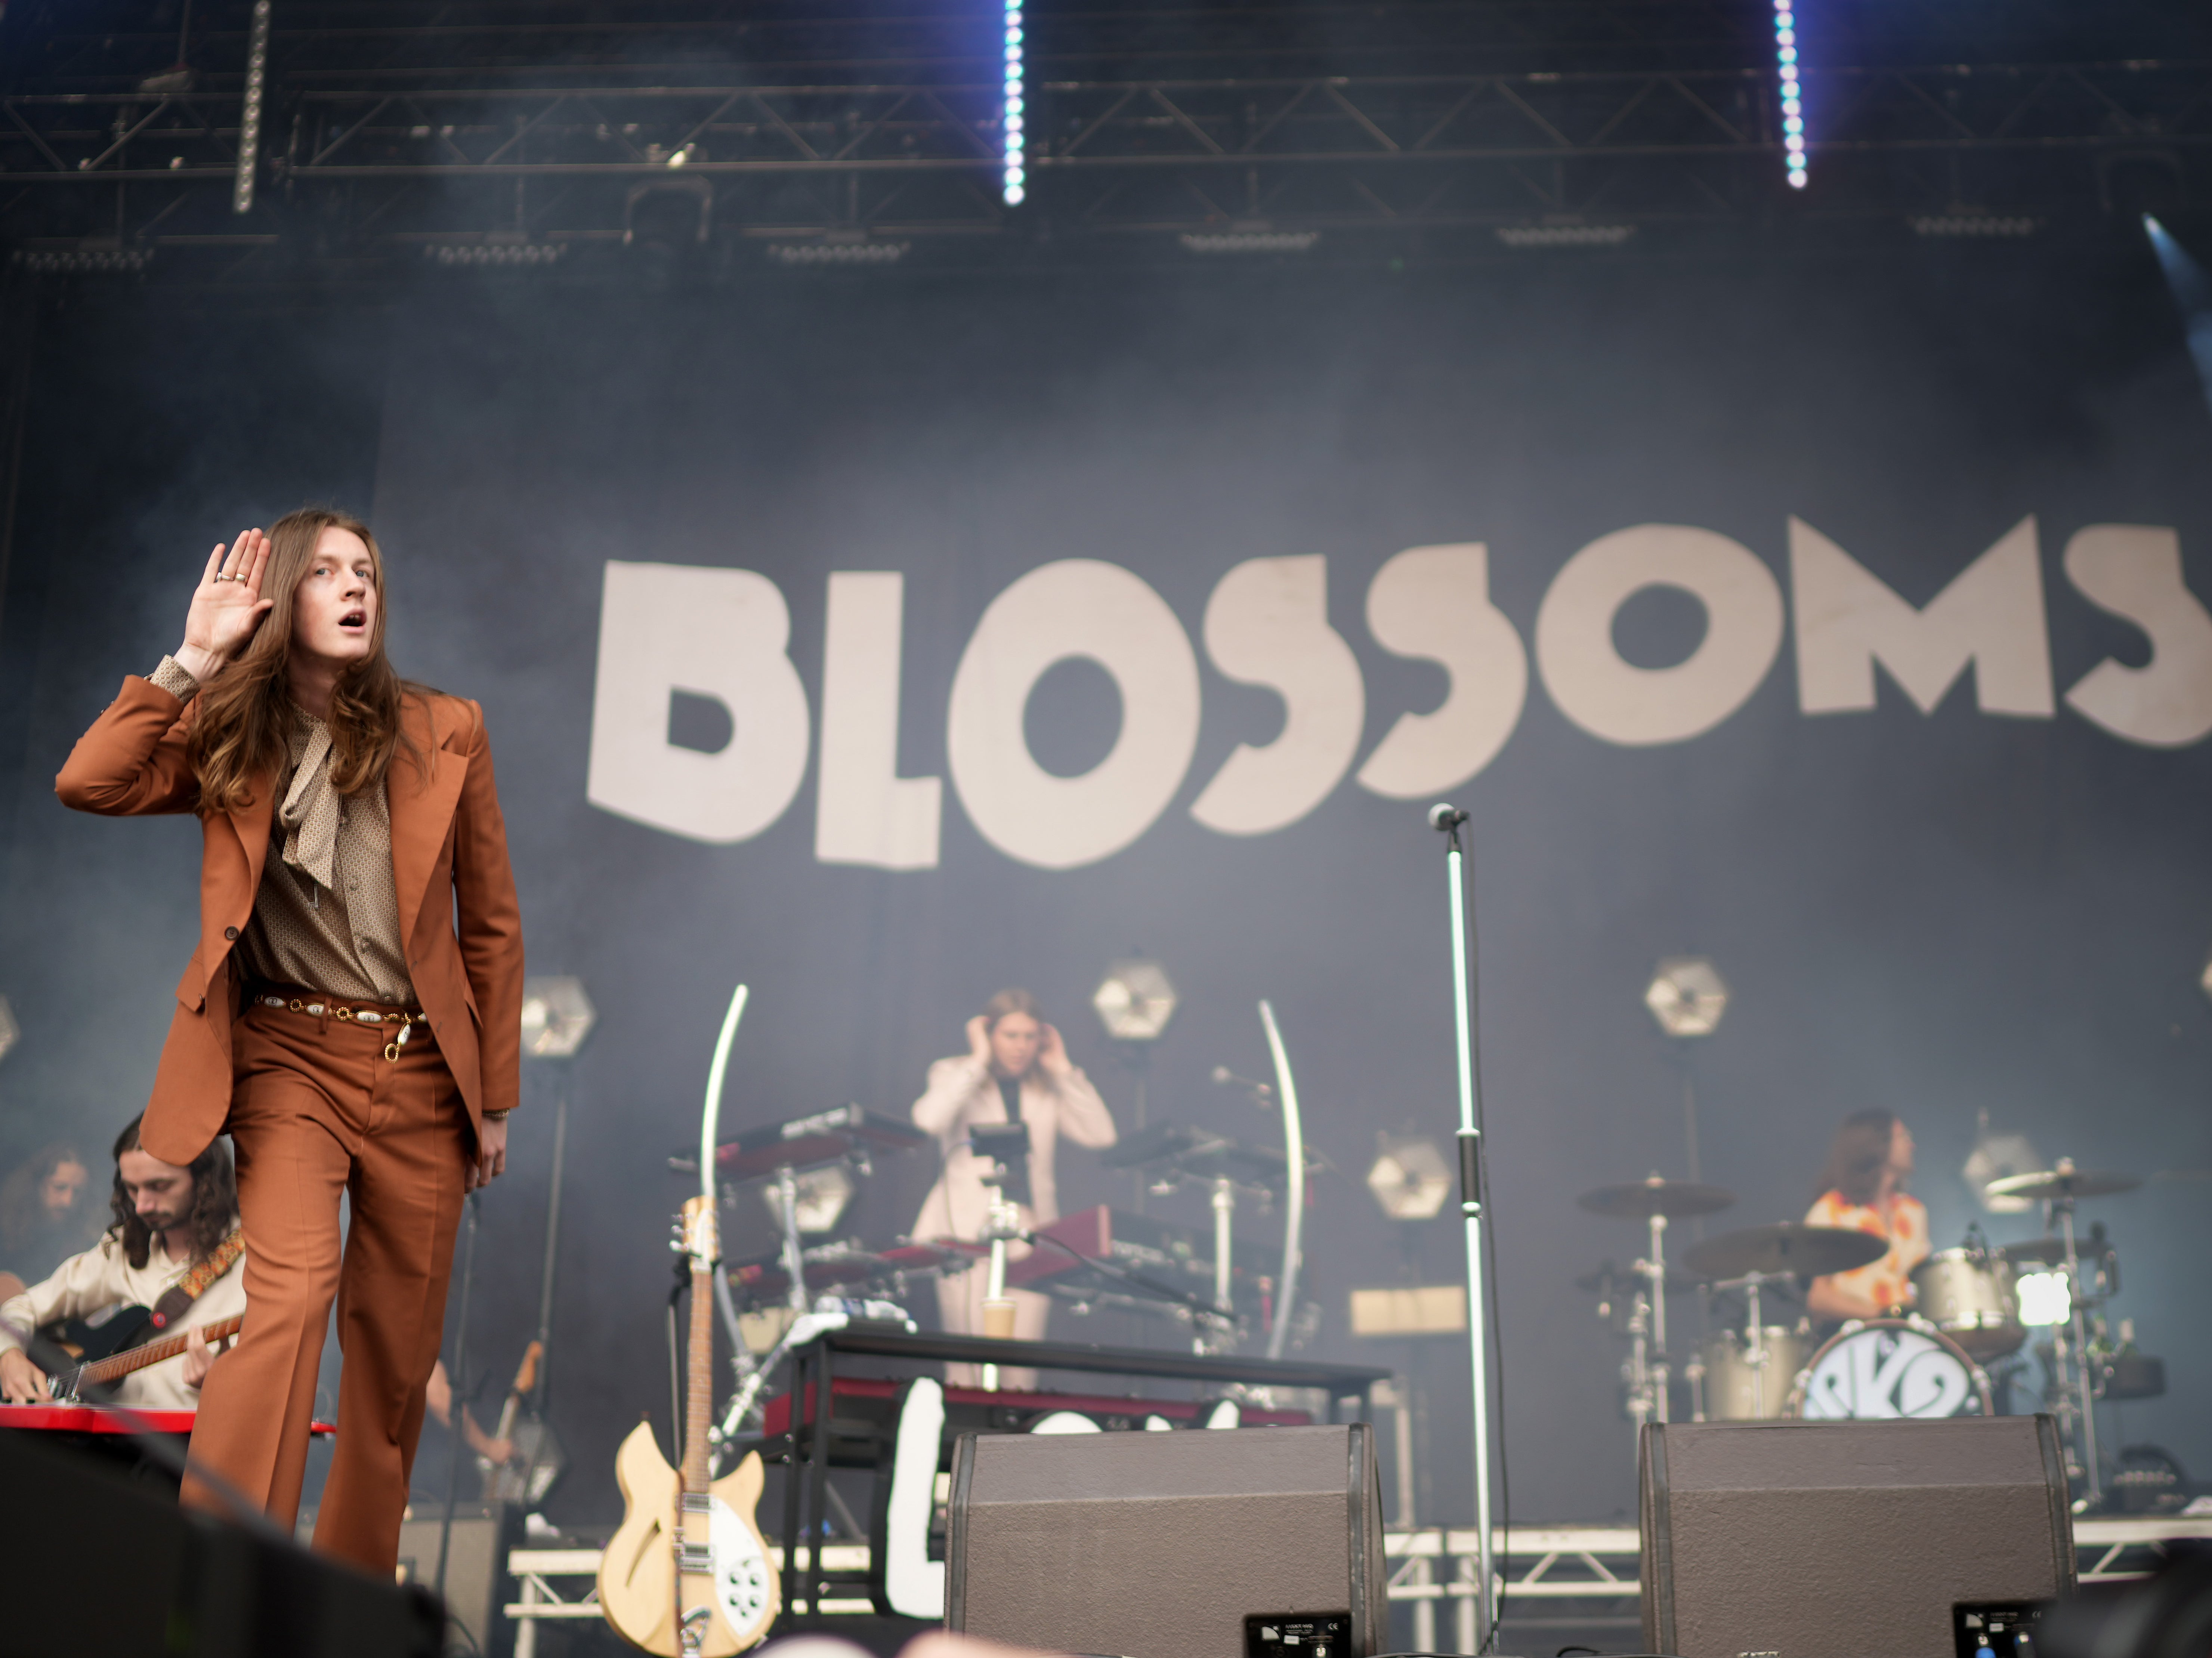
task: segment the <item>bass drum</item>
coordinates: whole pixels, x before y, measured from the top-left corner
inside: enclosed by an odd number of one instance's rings
[[[2020,1320],[2014,1263],[1996,1253],[1956,1247],[1931,1254],[1912,1272],[1919,1315],[1954,1340],[1976,1361],[1987,1362],[2016,1351],[2025,1343],[2027,1330]]]
[[[1849,1321],[1818,1350],[1790,1392],[1784,1415],[1810,1420],[1926,1418],[1996,1414],[1990,1386],[1984,1370],[1955,1342],[1922,1317]]]
[[[1768,1419],[1783,1417],[1793,1380],[1804,1367],[1814,1346],[1808,1331],[1771,1325],[1764,1328],[1765,1360],[1762,1387],[1759,1370],[1753,1365],[1741,1333],[1733,1328],[1717,1331],[1700,1345],[1699,1354],[1704,1364],[1704,1419],[1718,1421]]]

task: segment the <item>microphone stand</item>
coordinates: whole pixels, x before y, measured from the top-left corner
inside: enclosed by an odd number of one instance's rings
[[[1431,826],[1446,835],[1460,1125],[1457,1133],[1467,1261],[1476,1515],[1478,1582],[1475,1586],[1475,1650],[1486,1651],[1493,1636],[1494,1591],[1491,1501],[1490,1440],[1482,1260],[1485,1192],[1477,1035],[1470,1013],[1480,991],[1468,944],[1468,927],[1461,830],[1469,814],[1448,805],[1438,805],[1429,814]]]

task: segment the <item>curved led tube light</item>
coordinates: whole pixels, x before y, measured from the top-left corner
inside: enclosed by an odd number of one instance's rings
[[[1302,1122],[1294,1078],[1270,1002],[1263,999],[1257,1004],[1274,1067],[1284,1123],[1286,1160],[1285,1236],[1283,1266],[1274,1320],[1268,1346],[1269,1359],[1281,1358],[1295,1309],[1302,1251],[1305,1167]]]

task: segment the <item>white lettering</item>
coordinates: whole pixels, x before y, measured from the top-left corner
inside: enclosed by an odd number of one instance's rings
[[[1712,729],[1741,707],[1759,687],[1780,650],[1784,610],[1779,586],[1765,565],[1741,544],[1712,531],[1689,526],[1644,525],[1602,536],[1574,556],[1556,576],[1540,608],[1536,630],[1537,657],[1547,691],[1568,719],[1601,738],[1628,746],[1684,741]],[[1671,667],[1645,670],[1622,659],[1613,643],[1613,623],[1623,602],[1652,585],[1678,587],[1698,599],[1706,611],[1705,635],[1688,659]]]
[[[1133,843],[1166,807],[1188,769],[1198,736],[1200,696],[1198,665],[1187,635],[1165,601],[1141,579],[1117,564],[1079,559],[1055,562],[1030,571],[1000,594],[985,611],[956,671],[948,712],[947,762],[962,804],[984,839],[1011,857],[1043,868],[1066,869],[1096,862]],[[1122,701],[1122,723],[1111,752],[1090,772],[1067,779],[1040,768],[1027,746],[1023,721],[1029,695],[1047,668],[1073,656],[1095,660],[1115,679]]]
[[[603,577],[603,604],[587,777],[588,800],[607,811],[690,839],[719,844],[740,841],[762,833],[781,816],[803,781],[811,737],[808,704],[798,673],[788,658],[789,616],[784,598],[766,576],[740,569],[608,562]],[[670,744],[666,732],[672,695],[678,690],[720,701],[732,720],[733,737],[719,752],[709,754]]]
[[[1204,641],[1215,667],[1229,679],[1274,689],[1285,702],[1285,721],[1276,739],[1265,745],[1239,744],[1190,808],[1196,821],[1223,834],[1250,835],[1271,832],[1293,824],[1320,804],[1340,780],[1357,750],[1364,720],[1364,688],[1355,654],[1328,622],[1325,558],[1306,556],[1250,560],[1231,569],[1212,591],[1204,619]]]
[[[2069,538],[2063,564],[2070,582],[2096,605],[2136,625],[2151,641],[2152,659],[2138,669],[2106,658],[2067,691],[2065,701],[2084,717],[2124,739],[2148,746],[2177,747],[2196,744],[2212,732],[2212,615],[2186,585],[2178,533],[2169,527],[2104,525],[2086,526]]]
[[[1931,714],[1969,664],[1974,666],[1978,705],[1984,713],[2048,719],[2055,711],[2035,521],[2027,517],[1952,580],[1924,609],[1916,610],[1832,541],[1793,516],[1789,525],[1801,708],[1808,714],[1869,710],[1877,706],[1874,665],[1879,660],[1923,714]]]
[[[896,774],[902,653],[903,577],[897,572],[838,572],[828,577],[815,855],[819,861],[907,870],[935,867],[938,862],[942,785],[936,776],[901,779]]]
[[[1448,790],[1478,774],[1501,750],[1517,724],[1526,700],[1528,654],[1510,621],[1488,601],[1486,549],[1482,543],[1415,547],[1394,556],[1376,572],[1366,598],[1366,621],[1375,641],[1396,656],[1438,661],[1449,677],[1445,699],[1434,711],[1402,714],[1362,766],[1356,779],[1364,788],[1389,799],[1413,799]]]

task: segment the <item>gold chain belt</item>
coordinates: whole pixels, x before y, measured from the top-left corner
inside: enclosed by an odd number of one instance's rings
[[[385,1045],[384,1059],[395,1062],[417,1026],[428,1027],[428,1015],[417,1011],[347,1005],[309,993],[288,996],[259,991],[250,993],[251,1001],[273,1009],[370,1027],[398,1026],[396,1035]]]

